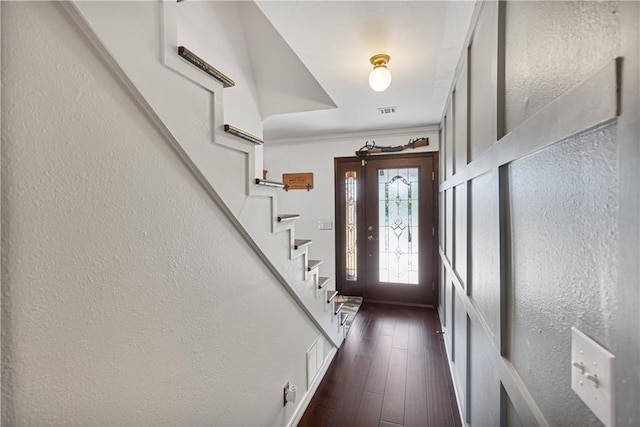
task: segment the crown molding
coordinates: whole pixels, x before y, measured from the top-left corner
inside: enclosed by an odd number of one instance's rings
[[[286,138],[265,139],[265,144],[269,145],[284,144],[299,144],[325,142],[330,142],[367,139],[374,139],[379,137],[398,136],[410,136],[415,137],[421,133],[427,132],[432,133],[437,133],[440,128],[439,124],[434,125],[424,126],[418,127],[384,130],[353,132],[347,133],[325,134],[314,136],[309,136]]]

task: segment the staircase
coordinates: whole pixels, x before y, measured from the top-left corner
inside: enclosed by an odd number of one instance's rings
[[[273,224],[272,233],[287,233],[289,237],[288,249],[289,260],[293,262],[298,259],[302,259],[302,279],[304,284],[311,283],[314,297],[316,301],[310,303],[307,299],[304,303],[306,308],[313,313],[313,307],[309,307],[308,303],[317,305],[321,300],[325,300],[323,312],[324,316],[317,318],[319,324],[326,329],[326,317],[330,317],[330,323],[334,324],[339,334],[337,340],[334,333],[327,331],[337,348],[346,334],[355,312],[346,313],[344,300],[339,299],[338,291],[326,288],[331,281],[330,277],[320,275],[321,260],[309,259],[309,249],[313,242],[309,239],[297,239],[295,235],[295,222],[301,219],[300,214],[290,213],[276,213],[272,211],[264,213],[270,217]],[[209,64],[192,51],[183,46],[178,46],[177,55],[196,68],[222,84],[224,88],[232,87],[236,84],[228,77]],[[255,197],[270,197],[272,206],[277,206],[276,192],[285,188],[285,184],[280,182],[252,177],[256,175],[261,168],[256,165],[255,170],[248,172],[249,189],[248,194]],[[224,124],[223,128],[225,133],[252,144],[244,147],[249,152],[254,151],[256,146],[262,146],[263,142],[259,137],[230,124]],[[262,186],[263,190],[258,191]]]
[[[225,91],[235,86],[235,81],[199,56],[195,49],[177,44],[177,1],[163,1],[160,5],[162,12],[161,63],[151,54],[143,52],[132,54],[130,46],[120,37],[112,36],[111,23],[103,19],[95,9],[82,3],[65,3],[65,7],[130,91],[170,141],[211,196],[220,206],[243,237],[323,334],[336,347],[340,347],[362,299],[340,296],[332,286],[331,277],[321,275],[322,260],[309,259],[312,240],[296,238],[295,225],[302,218],[296,213],[278,213],[278,192],[284,188],[284,183],[258,178],[262,173],[262,139],[236,125],[225,122],[223,97]],[[229,180],[227,171],[244,169],[243,181]],[[173,104],[179,104],[180,108],[174,108]]]

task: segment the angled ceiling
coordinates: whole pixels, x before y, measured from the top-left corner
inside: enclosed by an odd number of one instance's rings
[[[315,111],[337,107],[318,82],[260,10],[253,2],[240,2],[247,47],[254,69],[254,77],[259,96],[260,109],[263,119],[273,116],[294,112]]]
[[[436,124],[440,120],[457,62],[460,56],[476,1],[257,1],[257,6],[335,104],[337,108],[330,108],[330,100],[318,106],[318,110],[271,115],[264,121],[264,136],[266,141],[305,138],[322,135],[410,128]],[[386,53],[392,56],[388,66],[393,78],[390,88],[378,94],[368,87],[368,76],[372,68],[368,58],[377,53]],[[250,47],[253,56],[262,55],[259,63],[272,67],[278,64],[268,63],[270,55],[257,44]],[[383,115],[378,112],[378,107],[396,107],[396,113]],[[262,33],[274,38],[274,34]]]

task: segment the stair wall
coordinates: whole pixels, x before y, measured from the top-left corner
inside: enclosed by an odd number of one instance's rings
[[[212,93],[161,64],[161,4],[145,2],[81,4],[96,26],[110,28],[109,56],[92,44],[66,7],[53,3],[2,3],[2,244],[3,248],[2,317],[2,422],[11,425],[78,424],[289,425],[298,417],[310,392],[306,388],[306,351],[322,336],[326,364],[336,351],[329,336],[283,283],[287,276],[303,277],[302,258],[291,261],[290,232],[272,234],[275,198],[263,189],[250,190],[263,196],[249,196],[249,175],[261,153],[229,148],[237,142],[210,125],[220,111],[221,89]],[[299,385],[298,402],[283,405],[282,391],[286,381]],[[279,249],[272,261],[266,257],[266,236],[273,236]],[[136,87],[145,92],[144,100],[134,95]],[[340,337],[338,326],[329,322],[335,337]],[[249,232],[265,236],[253,240]]]
[[[290,245],[282,245],[282,241],[287,241],[287,236],[275,236],[274,232],[293,233],[291,224],[279,224],[274,220],[278,210],[277,191],[273,189],[257,188],[252,183],[255,177],[261,174],[261,149],[256,150],[253,144],[223,132],[224,124],[231,120],[239,120],[238,116],[227,116],[226,96],[237,87],[223,89],[222,85],[177,55],[177,46],[180,41],[178,3],[167,1],[145,5],[125,3],[114,6],[106,2],[77,2],[74,9],[107,50],[150,108],[166,128],[196,173],[203,179],[238,223],[284,286],[324,333],[327,340],[337,346],[342,342],[343,332],[336,327],[334,317],[326,315],[326,309],[313,291],[313,287],[290,261]],[[237,96],[233,110],[241,111],[240,104],[255,112],[256,108],[250,109],[251,99]],[[250,73],[245,69],[239,76],[236,86],[252,83],[245,78]],[[238,33],[226,34],[222,28],[222,33],[210,35],[226,39],[239,37]],[[229,60],[218,67],[233,69],[242,65]],[[242,27],[242,22],[234,22],[230,13],[226,26]],[[243,55],[240,39],[237,54]],[[265,221],[272,221],[271,227],[264,227]]]

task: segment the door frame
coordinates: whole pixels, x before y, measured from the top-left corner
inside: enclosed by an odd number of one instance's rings
[[[360,162],[375,159],[403,159],[421,157],[431,157],[433,168],[432,193],[433,225],[435,232],[432,240],[435,259],[428,263],[428,268],[432,268],[434,272],[434,281],[431,285],[434,293],[433,304],[427,306],[439,306],[438,283],[440,272],[438,252],[438,233],[439,219],[438,192],[439,154],[436,150],[427,152],[392,154],[382,154],[363,157],[352,156],[348,157],[334,157],[334,205],[335,215],[334,222],[336,226],[334,231],[335,243],[335,271],[336,289],[342,294],[364,296],[366,290],[364,284],[349,284],[343,277],[345,258],[343,242],[345,241],[345,222],[343,216],[345,205],[339,186],[344,185],[344,178],[339,171],[342,164],[359,162],[360,164],[357,171],[363,179],[357,181],[357,190],[359,194],[364,194],[365,166]],[[359,227],[357,238],[362,246],[361,252],[365,252],[365,227]],[[357,210],[359,216],[364,213],[364,203],[358,203]],[[402,302],[398,304],[426,306],[424,304],[415,304]],[[363,254],[357,260],[362,263],[364,258]]]

